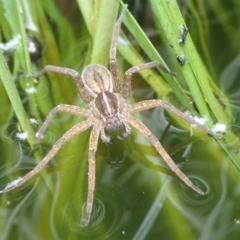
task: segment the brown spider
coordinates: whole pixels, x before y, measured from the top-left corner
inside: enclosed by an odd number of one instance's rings
[[[86,120],[79,123],[74,126],[63,135],[54,145],[50,151],[35,168],[23,177],[15,180],[6,186],[0,193],[4,193],[14,189],[20,186],[36,174],[49,162],[65,143],[73,137],[92,127],[89,143],[88,161],[89,165],[88,180],[88,192],[85,218],[81,222],[87,226],[89,224],[91,216],[94,197],[95,183],[95,154],[97,150],[99,135],[104,143],[110,143],[110,137],[104,132],[110,132],[114,130],[119,130],[120,135],[125,138],[130,136],[131,132],[130,125],[136,129],[148,139],[170,167],[183,182],[199,194],[203,195],[204,193],[190,181],[188,177],[179,169],[157,139],[141,121],[133,117],[132,113],[138,112],[157,107],[162,107],[193,125],[195,125],[212,136],[215,133],[183,113],[170,104],[161,100],[148,100],[139,102],[132,105],[129,102],[131,91],[131,79],[133,74],[145,69],[158,67],[167,73],[174,74],[156,61],[142,64],[132,67],[125,72],[122,86],[121,87],[117,66],[116,56],[117,44],[120,28],[127,6],[125,6],[114,27],[110,51],[110,71],[103,66],[95,64],[88,65],[83,70],[81,76],[77,71],[67,68],[58,67],[49,65],[44,68],[37,74],[30,76],[36,78],[47,72],[54,72],[69,75],[73,78],[77,86],[79,92],[84,102],[88,104],[88,108],[84,109],[74,105],[61,104],[53,108],[40,129],[38,133],[36,142],[39,143],[42,137],[52,120],[58,112],[65,112],[74,115],[86,117]]]

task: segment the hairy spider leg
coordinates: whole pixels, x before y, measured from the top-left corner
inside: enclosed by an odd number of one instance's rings
[[[138,112],[146,110],[153,108],[159,107],[163,107],[164,108],[175,115],[183,119],[192,125],[196,126],[206,132],[212,136],[217,137],[222,137],[222,135],[217,133],[216,133],[199,122],[183,113],[172,105],[162,100],[158,99],[159,100],[147,100],[136,103],[132,105],[131,106],[131,112]]]
[[[51,122],[57,113],[62,112],[69,113],[73,115],[79,116],[83,116],[87,117],[88,115],[88,110],[81,108],[77,106],[65,104],[62,104],[58,105],[51,110],[37,134],[36,144],[39,144],[43,135]]]
[[[204,195],[204,192],[194,185],[185,174],[181,171],[168,154],[162,146],[158,139],[154,136],[148,128],[139,120],[134,118],[130,118],[129,120],[128,118],[128,122],[141,133],[150,141],[159,154],[160,154],[171,169],[185,184],[201,195]]]
[[[119,75],[118,66],[116,58],[117,48],[117,44],[120,31],[121,25],[123,21],[124,16],[127,10],[127,5],[124,5],[122,12],[114,26],[110,50],[109,62],[110,60],[110,70],[113,76],[114,82],[114,92],[115,92],[119,93],[121,89],[120,83],[120,79]]]
[[[5,193],[17,188],[30,179],[43,169],[44,166],[53,158],[63,145],[65,143],[70,139],[75,136],[86,130],[93,125],[92,124],[92,123],[86,120],[86,121],[79,123],[78,124],[74,126],[69,130],[55,143],[52,148],[49,152],[41,161],[36,167],[23,177],[19,178],[19,180],[15,182],[17,183],[15,184],[8,184],[1,192],[1,193]]]
[[[97,126],[94,126],[91,132],[90,136],[89,145],[88,162],[89,166],[88,179],[88,194],[87,198],[86,215],[82,220],[81,222],[86,226],[89,224],[91,216],[93,205],[94,196],[95,186],[96,163],[95,154],[96,154],[98,142],[100,131]]]
[[[59,67],[51,65],[46,65],[41,71],[36,74],[32,75],[28,75],[29,78],[37,78],[44,74],[48,72],[53,72],[71,76],[74,80],[77,87],[79,93],[81,97],[85,103],[89,103],[92,99],[90,95],[84,87],[81,77],[81,75],[76,71],[72,69],[63,67]]]

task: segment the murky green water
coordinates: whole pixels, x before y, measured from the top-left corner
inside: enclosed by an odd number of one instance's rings
[[[151,146],[148,141],[135,131],[129,139],[121,140],[116,138],[112,138],[112,144],[106,145],[99,143],[99,148],[97,154],[97,166],[95,199],[91,225],[87,227],[81,226],[81,219],[84,213],[87,194],[87,179],[88,175],[87,158],[89,131],[84,132],[67,143],[41,173],[18,189],[8,193],[0,195],[0,239],[8,240],[15,239],[74,239],[171,239],[175,240],[182,239],[186,240],[199,239],[238,239],[240,235],[240,198],[239,171],[229,156],[213,138],[204,134],[200,137],[196,137],[191,131],[186,131],[180,128],[160,108],[137,115],[161,141],[163,145],[184,173],[199,187],[207,193],[201,197],[189,189],[168,171],[166,165]],[[79,119],[67,117],[60,115],[53,122],[42,142],[36,149],[31,149],[26,141],[19,140],[15,135],[19,132],[18,121],[14,114],[3,86],[0,81],[0,106],[1,110],[0,141],[0,189],[4,188],[7,183],[28,172],[36,166],[36,159],[34,153],[45,156],[57,139]],[[212,8],[208,6],[209,15],[208,24],[211,38],[207,39],[211,50],[209,59],[201,52],[206,63],[211,59],[211,64],[207,64],[215,77],[217,83],[230,99],[230,103],[233,109],[233,124],[229,126],[226,134],[224,147],[230,147],[233,159],[239,159],[240,149],[238,139],[230,134],[230,130],[237,136],[239,136],[239,69],[239,60],[236,43],[239,32],[230,39],[226,39],[221,23],[212,12]],[[79,104],[79,99],[76,94],[62,93],[66,96],[61,99],[58,95],[53,94],[55,88],[43,79],[39,96],[40,101],[51,101],[51,104],[64,100],[64,103]],[[134,97],[139,100],[153,97],[154,93],[149,86],[135,84]],[[190,14],[187,19],[189,23],[189,29],[195,42],[201,47],[201,32],[194,30],[197,24]],[[230,24],[232,20],[231,16],[240,10],[228,8],[222,15],[228,17],[225,24]],[[36,105],[36,110],[40,116],[45,114],[48,110],[41,105],[41,110]],[[22,98],[26,107],[29,95],[22,93]],[[33,128],[37,130],[42,123],[40,119]],[[74,85],[63,78],[65,84],[70,84],[70,89],[74,89]],[[21,87],[17,84],[20,92]]]

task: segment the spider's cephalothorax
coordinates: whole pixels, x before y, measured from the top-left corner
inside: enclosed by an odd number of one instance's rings
[[[129,111],[127,100],[125,101],[122,99],[119,93],[114,93],[114,85],[112,73],[106,68],[100,65],[95,64],[91,64],[86,67],[83,71],[82,76],[82,81],[86,89],[93,99],[89,104],[90,110],[92,114],[90,118],[94,123],[96,118],[97,118],[96,124],[100,124],[102,129],[101,136],[102,140],[107,143],[111,139],[105,135],[104,130],[105,129],[109,132],[116,130],[120,130],[121,137],[126,137],[130,135],[130,128],[124,124],[124,119],[127,119]]]
[[[129,116],[129,111],[130,109],[128,104],[126,100],[121,99],[120,95],[116,93],[104,91],[105,92],[100,93],[89,105],[91,110],[89,111],[92,113],[90,118],[94,123],[97,118],[97,120],[96,124],[102,128],[101,135],[102,140],[106,143],[110,141],[110,138],[105,135],[104,128],[108,132],[114,131],[115,130],[119,130],[122,137],[128,137],[130,134],[130,130],[131,130],[127,123],[125,123],[125,118],[126,120]]]
[[[100,94],[99,94],[97,98],[95,100],[95,106],[99,113],[104,123],[106,128],[108,131],[112,131],[118,129],[122,126],[122,123],[120,117],[121,116],[120,114],[122,109],[120,109],[120,104],[118,96],[110,92],[104,92]]]
[[[69,75],[73,78],[83,101],[88,104],[88,108],[86,109],[71,105],[61,104],[52,109],[39,131],[37,137],[38,144],[52,120],[58,112],[63,112],[78,116],[83,116],[87,119],[78,123],[66,132],[54,145],[50,151],[35,168],[23,177],[16,180],[9,184],[0,192],[3,193],[10,191],[20,186],[40,171],[54,156],[68,140],[89,128],[92,128],[89,141],[88,161],[89,165],[88,182],[88,191],[86,213],[85,217],[82,221],[83,224],[88,225],[91,217],[95,186],[95,156],[97,149],[99,135],[103,141],[107,143],[110,141],[110,137],[106,135],[105,131],[119,130],[121,137],[128,137],[131,133],[131,127],[133,127],[147,138],[162,157],[171,169],[184,183],[199,194],[205,194],[198,188],[191,181],[177,166],[162,146],[159,141],[141,121],[133,117],[131,113],[138,112],[157,107],[162,107],[193,125],[198,127],[211,135],[216,135],[210,130],[192,118],[183,113],[170,104],[161,100],[148,100],[139,102],[131,105],[129,102],[131,91],[131,79],[133,74],[142,70],[157,67],[170,74],[175,75],[157,61],[140,64],[129,69],[125,72],[122,84],[120,84],[120,78],[118,73],[116,57],[117,41],[123,17],[127,7],[125,6],[122,13],[119,18],[114,27],[110,51],[110,71],[102,65],[92,64],[85,67],[81,75],[76,71],[71,69],[49,65],[44,68],[37,74],[30,76],[35,78],[49,71]]]

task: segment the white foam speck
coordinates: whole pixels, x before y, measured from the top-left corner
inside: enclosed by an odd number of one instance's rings
[[[22,141],[26,140],[28,135],[28,132],[17,132],[16,134],[16,138]]]

